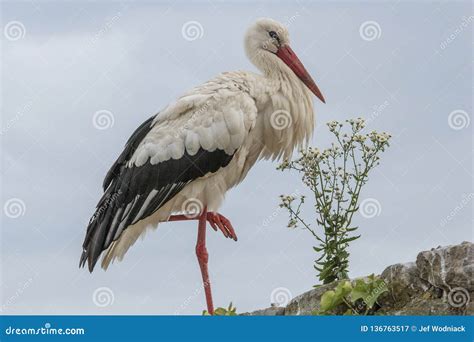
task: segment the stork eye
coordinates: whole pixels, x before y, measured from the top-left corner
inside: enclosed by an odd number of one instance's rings
[[[278,35],[275,31],[270,31],[268,32],[270,37],[275,40],[277,40],[275,41],[279,44],[277,45],[281,45],[280,39]]]
[[[278,34],[274,31],[269,31],[269,36],[272,38],[279,40]]]

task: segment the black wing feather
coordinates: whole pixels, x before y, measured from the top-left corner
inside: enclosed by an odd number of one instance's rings
[[[152,116],[140,125],[134,132],[125,144],[125,148],[116,161],[112,166],[104,178],[103,187],[104,192],[115,177],[119,175],[120,166],[121,168],[131,156],[145,136],[148,134],[152,127],[152,123],[156,116]]]
[[[143,139],[151,129],[154,116],[146,121],[132,134],[123,151],[106,175],[103,185],[105,192],[99,202],[88,226],[86,235],[83,245],[83,251],[80,262],[81,268],[87,261],[89,270],[92,271],[101,253],[108,248],[113,241],[117,240],[127,227],[151,215],[165,204],[184,188],[190,182],[209,173],[216,172],[219,168],[227,166],[233,157],[222,150],[207,151],[201,148],[193,157],[186,152],[181,159],[172,159],[152,165],[149,161],[140,167],[127,167],[127,163]],[[140,216],[137,216],[152,191],[157,191]]]

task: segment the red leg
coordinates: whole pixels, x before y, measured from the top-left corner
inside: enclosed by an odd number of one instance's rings
[[[182,221],[198,219],[195,217],[193,217],[185,215],[171,215],[168,219],[167,221]]]
[[[207,215],[207,219],[212,227],[216,232],[218,228],[223,233],[226,238],[230,238],[236,241],[237,241],[237,237],[233,227],[231,223],[227,218],[220,214],[215,212],[208,212]]]
[[[206,247],[206,234],[207,212],[207,208],[205,207],[202,212],[199,218],[198,228],[198,232],[196,248],[196,252],[203,280],[208,312],[212,315],[214,311],[211,290],[211,286],[208,271],[208,253]]]
[[[226,238],[230,238],[237,241],[237,237],[234,229],[231,223],[227,218],[220,214],[216,212],[207,212],[205,217],[215,231],[220,230]],[[170,222],[177,221],[200,220],[202,215],[197,216],[195,217],[187,215],[172,215],[166,220]]]
[[[215,231],[219,230],[223,233],[225,237],[231,238],[237,241],[237,236],[229,220],[221,214],[214,212],[207,212],[207,207],[204,207],[200,215],[195,217],[187,215],[173,215],[168,218],[168,221],[179,221],[198,220],[198,232],[196,248],[196,253],[201,271],[205,293],[208,312],[212,315],[214,311],[212,298],[211,287],[208,270],[208,253],[206,247],[206,223],[209,222],[211,226]]]

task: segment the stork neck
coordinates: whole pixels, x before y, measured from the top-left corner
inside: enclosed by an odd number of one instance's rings
[[[280,63],[279,67],[269,70],[265,71],[265,75],[267,78],[278,82],[281,90],[285,95],[289,96],[291,94],[296,98],[303,96],[310,97],[309,90],[303,82],[298,78],[294,72],[285,65],[281,65],[284,63]]]
[[[282,157],[286,159],[290,158],[294,149],[299,148],[307,143],[312,135],[314,127],[314,116],[311,93],[304,83],[295,75],[293,71],[281,63],[277,63],[274,68],[262,70],[264,77],[267,81],[267,87],[266,91],[269,96],[264,99],[263,109],[261,119],[265,123],[263,126],[263,143],[265,147],[261,156],[264,158],[277,158]],[[281,129],[279,121],[274,121],[279,119],[283,122],[292,123],[287,127]]]

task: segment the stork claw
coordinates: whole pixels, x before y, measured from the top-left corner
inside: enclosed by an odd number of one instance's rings
[[[231,238],[235,241],[239,240],[238,239],[234,229],[231,223],[227,218],[220,214],[215,212],[207,212],[207,220],[215,231],[220,230],[226,238]]]

